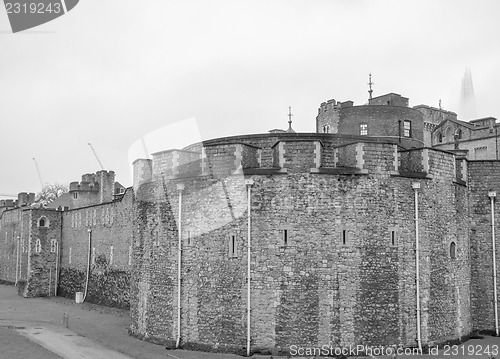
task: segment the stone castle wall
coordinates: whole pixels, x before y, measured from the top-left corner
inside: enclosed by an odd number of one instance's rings
[[[61,212],[53,210],[41,209],[31,209],[28,213],[28,226],[29,230],[28,239],[28,275],[26,279],[26,284],[23,295],[27,297],[49,296],[56,295],[57,271],[57,248],[61,241]]]
[[[132,255],[131,251],[132,225],[132,210],[133,192],[129,189],[121,200],[68,211],[57,211],[53,209],[22,207],[3,212],[0,221],[0,252],[3,257],[0,266],[0,280],[14,284],[18,280],[20,292],[25,297],[64,295],[73,299],[78,291],[84,291],[88,258],[88,229],[92,229],[92,246],[91,250],[92,262],[87,300],[96,303],[129,308],[130,271]]]
[[[246,353],[248,215],[251,219],[251,351],[287,352],[292,344],[304,346],[386,345],[416,346],[415,245],[415,193],[411,185],[418,183],[422,343],[428,344],[465,337],[473,331],[494,328],[492,269],[490,191],[498,191],[500,168],[498,161],[468,161],[449,152],[426,148],[407,149],[404,144],[387,138],[332,134],[282,134],[241,136],[212,140],[183,149],[155,153],[152,160],[137,160],[134,164],[134,193],[127,191],[121,200],[65,211],[24,207],[3,211],[0,220],[0,280],[26,283],[21,287],[23,296],[44,296],[58,294],[74,298],[75,291],[84,291],[90,231],[92,264],[87,301],[126,308],[130,306],[132,335],[174,347],[177,336],[177,293],[181,295],[181,346],[185,348]],[[181,232],[181,286],[177,279],[179,228]],[[249,200],[246,184],[248,179],[253,181]]]
[[[145,183],[138,187],[135,205],[134,252],[131,297],[132,335],[171,345],[175,344],[177,327],[177,302],[178,228],[182,227],[181,342],[183,347],[207,350],[244,352],[246,345],[247,192],[245,181],[251,178],[254,182],[251,190],[252,292],[251,336],[253,351],[266,350],[286,352],[290,345],[357,344],[415,346],[416,331],[414,199],[413,182],[420,181],[420,226],[423,340],[427,343],[462,337],[472,332],[472,319],[468,300],[471,277],[468,236],[467,187],[456,179],[455,159],[451,153],[422,149],[398,153],[398,145],[389,143],[359,143],[338,147],[328,147],[312,138],[290,140],[280,139],[273,147],[273,166],[265,167],[252,160],[250,166],[240,168],[235,144],[211,144],[212,150],[205,149],[206,161],[217,161],[220,168],[183,174]],[[183,185],[181,203],[182,223],[179,223],[179,184]],[[456,258],[450,258],[450,246],[453,241],[456,247]],[[262,163],[268,163],[264,154],[269,152],[261,146]],[[141,177],[156,178],[155,173]]]
[[[18,272],[18,278],[26,276],[27,260],[27,246],[26,239],[22,232],[23,222],[23,212],[21,208],[17,208],[4,211],[0,219],[0,254],[1,258],[0,265],[0,280],[11,283],[14,283],[16,279],[16,269]],[[18,245],[18,235],[20,239]],[[20,256],[19,262],[17,261]]]
[[[490,191],[496,191],[497,196],[500,196],[500,184],[498,180],[500,175],[500,161],[472,161],[468,163],[469,169],[470,202],[469,206],[471,226],[470,236],[471,246],[470,252],[471,260],[471,271],[473,280],[470,284],[471,298],[471,309],[474,320],[474,329],[494,328],[493,257],[491,209],[491,201],[488,195]],[[498,197],[494,199],[495,232],[498,237],[499,231],[500,211]],[[497,241],[496,255],[497,273],[500,269],[499,264],[498,242]]]
[[[89,228],[92,242],[90,249],[91,263],[91,272],[88,289],[88,300],[97,303],[127,308],[129,304],[130,272],[132,256],[131,238],[132,230],[132,204],[133,196],[132,191],[128,190],[121,201],[112,202],[63,212],[62,217],[62,230],[64,241],[61,251],[61,271],[59,287],[59,294],[67,297],[74,298],[75,292],[84,291],[89,250]]]

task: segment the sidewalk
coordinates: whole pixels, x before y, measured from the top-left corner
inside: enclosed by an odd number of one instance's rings
[[[162,346],[139,340],[128,335],[128,328],[130,321],[128,311],[96,305],[89,303],[77,304],[70,299],[58,297],[40,298],[23,298],[17,295],[16,288],[12,286],[0,285],[0,328],[2,335],[10,329],[13,336],[13,329],[26,336],[31,329],[32,338],[38,338],[42,335],[57,335],[61,338],[75,336],[72,332],[91,340],[101,346],[137,359],[163,359],[168,358],[191,359],[241,359],[241,356],[226,354],[209,353],[180,350],[167,350]],[[69,317],[69,331],[63,327],[63,313],[67,313]],[[86,345],[80,343],[76,343],[80,348]],[[33,337],[33,330],[37,330],[37,335]],[[57,354],[52,358],[58,358]],[[108,353],[105,357],[110,357]]]
[[[23,298],[17,295],[16,287],[0,284],[0,359],[30,358],[43,359],[78,358],[101,359],[161,359],[169,358],[180,359],[242,359],[243,357],[235,355],[179,350],[167,350],[162,346],[139,340],[128,335],[128,328],[130,320],[128,311],[96,305],[89,303],[77,304],[72,300],[60,297],[40,298]],[[500,358],[500,338],[485,336],[484,339],[473,339],[459,346],[447,347],[439,346],[439,353],[427,353],[423,355],[403,355],[398,358],[417,358],[421,359],[454,358],[469,359],[492,358],[484,352],[486,348],[495,349],[495,357]],[[287,357],[277,357],[254,355],[254,359],[284,359]],[[69,315],[69,328],[63,327],[63,312]],[[302,357],[297,356],[293,358],[312,358],[312,356]],[[377,358],[388,358],[391,356],[382,356]]]

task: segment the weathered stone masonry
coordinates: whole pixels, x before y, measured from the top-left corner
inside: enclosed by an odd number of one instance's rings
[[[134,187],[121,194],[115,192],[114,172],[99,171],[69,185],[73,208],[64,211],[32,207],[33,195],[20,194],[17,205],[12,201],[0,201],[0,280],[17,283],[23,296],[44,296],[58,294],[74,298],[75,292],[84,290],[90,237],[91,272],[87,300],[131,309],[131,335],[167,345],[209,351],[286,353],[292,345],[310,346],[387,345],[417,346],[415,242],[415,192],[413,184],[418,182],[421,332],[423,345],[463,338],[474,331],[494,329],[493,267],[490,192],[499,192],[500,161],[469,161],[465,150],[446,151],[424,147],[441,109],[408,108],[408,99],[392,93],[372,99],[367,106],[353,106],[352,101],[322,103],[316,121],[317,133],[276,132],[215,139],[153,154],[153,158],[134,161]],[[249,214],[251,218],[251,276],[250,348],[247,347],[247,250]],[[500,233],[498,204],[495,198],[496,234]],[[180,284],[178,276],[179,232],[181,241]],[[249,199],[247,181],[252,180]]]
[[[89,248],[88,237],[90,228],[92,237],[91,256],[92,268],[89,283],[88,300],[95,303],[129,308],[130,272],[132,257],[131,237],[132,229],[132,204],[133,196],[132,191],[128,190],[121,200],[62,212],[64,243],[61,250],[61,269],[59,289],[59,294],[67,297],[74,298],[75,292],[84,291]]]
[[[118,200],[66,211],[26,206],[6,210],[2,213],[0,224],[0,242],[3,258],[0,267],[0,279],[12,283],[18,282],[20,294],[26,297],[59,295],[75,298],[75,292],[84,291],[89,250],[88,230],[92,230],[92,246],[91,251],[92,259],[87,300],[96,303],[129,308],[130,272],[132,261],[132,208],[133,194],[130,189]]]
[[[152,341],[175,344],[177,328],[177,255],[178,183],[184,184],[182,203],[182,233],[181,342],[183,347],[208,350],[244,352],[246,344],[246,257],[247,223],[245,179],[252,178],[252,289],[251,340],[252,350],[287,351],[290,345],[322,345],[330,342],[340,346],[352,344],[412,346],[416,344],[414,230],[414,194],[411,184],[415,181],[421,182],[420,215],[422,334],[424,344],[463,337],[474,330],[469,298],[471,278],[469,246],[468,191],[464,178],[458,178],[454,154],[430,149],[401,150],[396,144],[363,142],[341,147],[327,141],[337,141],[336,136],[295,136],[283,133],[271,151],[260,148],[261,163],[272,163],[273,167],[260,167],[252,160],[235,161],[238,143],[247,141],[258,147],[255,136],[239,136],[232,145],[229,139],[208,142],[197,172],[177,170],[177,175],[165,176],[172,164],[167,161],[158,166],[159,157],[153,157],[152,166],[145,166],[148,160],[135,161],[141,168],[154,168],[152,173],[141,174],[141,178],[154,178],[151,182],[133,184],[137,189],[135,207],[137,223],[134,232],[134,268],[132,282],[132,334]],[[317,141],[321,150],[333,151],[334,164],[317,166]],[[219,163],[208,172],[202,172],[201,162]],[[450,258],[451,241],[457,247],[457,258]],[[236,250],[230,245],[234,235]],[[247,154],[254,159],[256,151]]]

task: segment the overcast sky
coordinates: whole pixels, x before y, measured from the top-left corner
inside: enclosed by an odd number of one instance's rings
[[[127,186],[132,184],[129,172],[129,147],[141,136],[173,123],[195,117],[200,137],[205,139],[238,134],[261,133],[274,128],[287,128],[288,106],[292,106],[294,129],[299,132],[314,132],[317,109],[321,102],[331,99],[365,104],[368,97],[368,72],[373,74],[374,96],[395,92],[410,98],[410,106],[421,104],[437,107],[440,98],[444,108],[458,113],[461,81],[466,67],[470,67],[475,91],[478,117],[500,117],[498,98],[500,83],[500,0],[394,0],[346,1],[323,0],[174,1],[162,0],[82,0],[73,10],[58,19],[24,32],[12,34],[5,9],[0,7],[0,194],[40,191],[40,184],[32,158],[37,157],[43,181],[49,183],[79,181],[82,174],[97,171],[100,167],[87,143],[92,143],[105,167],[116,172],[118,181]],[[181,131],[173,137],[189,140],[194,137]],[[171,147],[167,135],[163,148]]]

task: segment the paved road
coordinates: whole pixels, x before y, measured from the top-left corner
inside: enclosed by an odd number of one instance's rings
[[[2,327],[0,327],[0,359],[27,358],[50,359],[61,359],[61,357],[46,349],[18,333],[15,330]]]
[[[128,311],[100,306],[88,303],[78,304],[71,300],[57,297],[43,298],[23,298],[18,296],[15,287],[0,284],[0,359],[32,358],[37,359],[58,359],[62,358],[75,359],[97,359],[101,358],[112,359],[161,359],[169,358],[190,359],[241,359],[241,356],[178,350],[168,351],[162,346],[139,340],[128,335],[128,328],[130,321]],[[67,313],[69,317],[69,328],[63,327],[63,313]]]
[[[28,299],[19,297],[13,286],[0,285],[0,359],[59,359],[63,358],[74,359],[163,359],[167,358],[188,359],[241,359],[242,357],[234,355],[198,352],[179,350],[168,351],[162,346],[139,340],[127,335],[130,319],[128,311],[86,303],[78,304],[71,300],[57,297]],[[450,347],[445,353],[440,345],[440,351],[425,355],[407,355],[398,358],[434,359],[439,358],[469,359],[490,358],[485,352],[486,347],[499,352],[495,357],[500,358],[500,337],[487,337],[471,340],[458,347]],[[69,328],[63,327],[63,312],[69,316]],[[269,359],[271,356],[253,356],[254,359]],[[299,358],[313,358],[311,355]],[[455,351],[459,355],[453,355]]]

